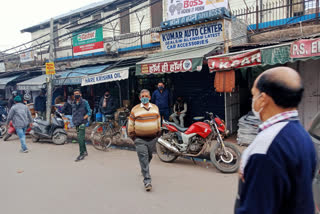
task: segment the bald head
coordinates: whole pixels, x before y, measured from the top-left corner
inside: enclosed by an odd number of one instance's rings
[[[268,70],[264,72],[259,76],[255,82],[254,87],[259,90],[260,93],[265,93],[272,98],[276,105],[283,108],[293,108],[298,106],[302,98],[304,88],[303,87],[302,81],[299,74],[293,69],[288,67],[277,67]]]

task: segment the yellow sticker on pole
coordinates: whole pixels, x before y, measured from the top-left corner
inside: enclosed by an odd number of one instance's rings
[[[49,75],[53,75],[57,72],[55,72],[55,67],[53,62],[48,62],[50,63],[46,63],[46,74]]]

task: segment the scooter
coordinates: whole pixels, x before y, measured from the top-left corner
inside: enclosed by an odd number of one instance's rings
[[[33,142],[37,142],[42,138],[46,139],[50,139],[55,144],[60,145],[64,144],[67,140],[67,134],[65,130],[64,129],[64,122],[61,114],[57,111],[55,111],[54,116],[55,117],[52,117],[51,125],[49,122],[45,121],[38,117],[35,118],[33,123],[32,125],[32,129],[30,133],[32,137]]]
[[[6,141],[13,135],[16,134],[16,131],[13,125],[12,121],[10,121],[8,129],[7,128],[6,132],[3,137],[3,140]],[[31,127],[28,127],[26,131],[26,135],[28,135],[30,133],[31,129]]]

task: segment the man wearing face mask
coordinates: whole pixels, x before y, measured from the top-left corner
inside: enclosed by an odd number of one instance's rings
[[[116,104],[114,99],[111,95],[109,90],[107,90],[104,94],[104,95],[101,99],[99,105],[100,112],[102,113],[103,121],[104,123],[106,118],[105,115],[114,115],[114,114],[116,110]]]
[[[140,97],[141,104],[136,105],[132,110],[129,118],[128,127],[128,134],[134,141],[140,164],[142,174],[144,178],[144,186],[146,191],[150,191],[152,189],[150,172],[149,171],[149,165],[152,158],[152,154],[155,149],[155,145],[157,141],[157,138],[160,134],[160,116],[158,107],[155,105],[150,103],[150,92],[144,88],[140,93],[139,99]]]
[[[184,127],[184,118],[186,114],[187,110],[187,104],[180,95],[177,99],[176,103],[174,105],[173,110],[174,108],[174,112],[171,116],[171,117],[178,126],[180,124],[180,127]],[[177,118],[178,117],[179,117],[180,123],[179,122]]]
[[[259,127],[259,133],[256,138],[248,148],[243,152],[239,171],[240,178],[239,183],[239,189],[235,207],[235,214],[272,214],[276,213],[287,214],[315,214],[312,187],[312,182],[316,166],[316,155],[314,146],[308,134],[299,121],[297,108],[302,98],[304,89],[299,74],[293,69],[286,67],[277,67],[268,70],[261,74],[256,80],[252,89],[253,100],[252,103],[252,110],[257,117],[263,122]]]
[[[170,110],[170,95],[169,90],[166,89],[164,84],[163,82],[159,82],[158,84],[158,88],[152,95],[151,103],[153,103],[157,105],[159,109],[161,117],[161,119],[169,120]]]
[[[80,152],[79,156],[77,157],[75,161],[80,161],[84,159],[88,155],[85,142],[85,131],[86,125],[88,121],[88,117],[91,116],[91,110],[89,104],[86,100],[81,97],[82,95],[80,90],[76,89],[75,91],[74,89],[74,100],[72,104],[72,120],[75,127],[76,127],[78,140],[79,144]]]

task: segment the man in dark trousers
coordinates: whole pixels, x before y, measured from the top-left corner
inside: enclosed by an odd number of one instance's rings
[[[250,146],[243,152],[239,172],[240,177],[238,194],[235,209],[235,214],[273,214],[277,213],[286,214],[314,214],[314,203],[312,189],[312,181],[315,174],[316,164],[316,153],[312,140],[301,124],[299,120],[297,108],[302,98],[304,89],[299,74],[293,69],[286,67],[277,67],[266,71],[257,78],[252,89],[252,112],[263,122],[259,127],[259,133]]]
[[[46,118],[46,101],[45,90],[41,90],[40,95],[35,98],[35,100],[34,109],[37,114],[44,119]]]
[[[76,89],[74,92],[74,96],[75,100],[73,101],[72,108],[72,120],[75,127],[76,127],[79,146],[80,150],[80,154],[79,155],[76,159],[75,161],[79,161],[84,159],[88,155],[85,142],[85,132],[86,124],[88,121],[88,117],[91,116],[91,110],[89,104],[86,100],[81,97],[82,95],[80,90]]]
[[[105,122],[106,118],[105,115],[114,115],[114,114],[116,110],[116,104],[114,99],[112,95],[111,95],[109,90],[106,90],[103,97],[101,99],[99,103],[99,108],[103,118],[103,122]]]
[[[158,88],[152,95],[151,103],[154,103],[159,109],[161,117],[161,122],[162,120],[162,119],[169,120],[170,110],[170,95],[169,90],[166,89],[164,84],[163,82],[159,82],[158,84]]]

